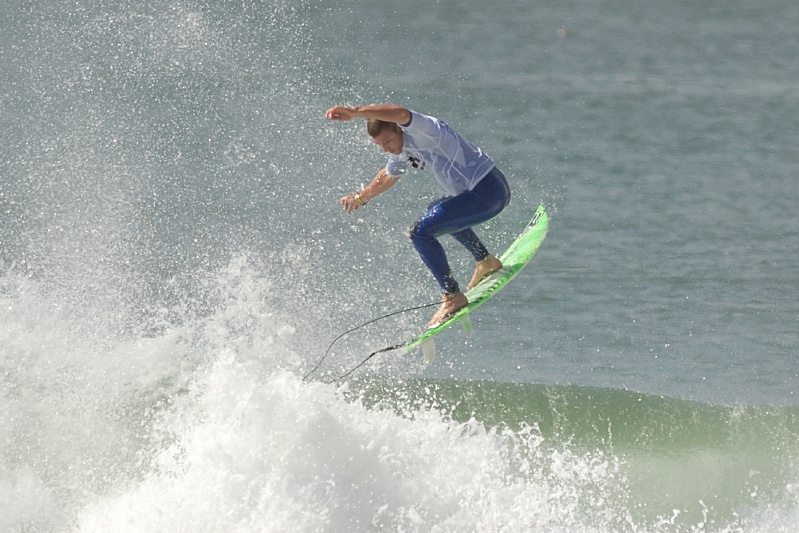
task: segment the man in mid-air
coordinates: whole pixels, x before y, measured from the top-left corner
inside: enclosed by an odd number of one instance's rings
[[[505,177],[488,155],[439,120],[396,105],[387,104],[353,107],[336,106],[327,110],[325,118],[340,121],[362,118],[367,119],[367,131],[374,142],[389,154],[386,166],[377,172],[371,183],[358,193],[344,196],[339,200],[348,214],[364,206],[372,199],[392,187],[409,166],[421,170],[431,170],[448,195],[432,203],[413,227],[410,234],[414,246],[440,286],[443,301],[429,322],[428,327],[436,326],[469,303],[453,276],[445,252],[437,238],[449,233],[472,254],[477,265],[467,288],[472,288],[484,278],[502,267],[502,262],[489,252],[471,228],[494,217],[508,205],[510,198],[510,189]]]

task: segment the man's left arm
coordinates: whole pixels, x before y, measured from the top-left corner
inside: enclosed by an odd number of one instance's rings
[[[390,176],[385,167],[376,174],[371,183],[358,193],[347,195],[341,198],[340,202],[346,211],[350,214],[359,208],[365,206],[370,200],[388,190],[397,182],[399,178]]]

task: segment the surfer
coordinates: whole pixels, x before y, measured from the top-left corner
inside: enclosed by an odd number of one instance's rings
[[[339,200],[346,211],[352,213],[393,186],[409,166],[419,170],[432,170],[437,181],[447,192],[446,196],[432,203],[411,229],[410,237],[417,252],[440,286],[443,300],[427,326],[435,326],[469,303],[452,274],[445,252],[437,238],[449,233],[472,254],[476,262],[476,267],[467,288],[471,289],[484,278],[502,267],[502,262],[489,252],[471,228],[494,217],[506,207],[510,199],[510,189],[505,177],[488,155],[435,117],[424,115],[396,105],[387,104],[354,107],[335,106],[327,110],[326,118],[340,122],[362,117],[367,120],[367,131],[373,142],[389,154],[386,166],[379,170],[370,183],[358,193],[346,195]]]

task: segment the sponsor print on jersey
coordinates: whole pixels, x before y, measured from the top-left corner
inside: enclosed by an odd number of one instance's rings
[[[415,169],[420,170],[424,170],[425,166],[425,161],[416,155],[409,154],[407,160],[411,165]]]

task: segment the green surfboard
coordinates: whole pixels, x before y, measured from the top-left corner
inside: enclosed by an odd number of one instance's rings
[[[422,348],[425,362],[429,364],[435,356],[435,348],[434,337],[442,331],[454,324],[460,322],[468,334],[471,330],[469,315],[472,311],[487,301],[505,286],[528,264],[540,247],[546,236],[548,229],[548,217],[543,205],[539,205],[530,221],[519,235],[499,258],[503,264],[503,268],[487,277],[465,294],[470,303],[452,315],[445,321],[424,331],[404,345],[405,351],[410,351],[418,347]]]
[[[418,347],[422,349],[425,363],[429,364],[435,356],[435,336],[453,324],[460,322],[468,334],[471,330],[468,314],[487,301],[500,290],[528,264],[542,244],[548,229],[548,217],[543,205],[539,205],[530,221],[519,235],[499,258],[504,265],[501,269],[487,277],[466,293],[469,304],[452,315],[446,321],[426,330],[419,335],[407,341],[377,350],[371,353],[357,365],[345,373],[326,383],[332,383],[346,378],[364,365],[375,355],[402,349],[408,352]],[[353,328],[333,341],[317,365],[303,377],[304,381],[319,368],[335,342],[343,336],[359,328]],[[384,318],[400,313],[396,312],[380,318]],[[362,325],[373,323],[379,318]]]

